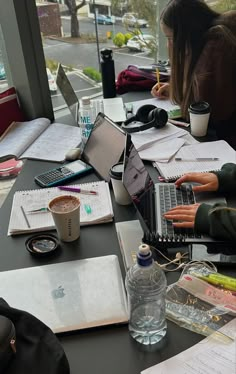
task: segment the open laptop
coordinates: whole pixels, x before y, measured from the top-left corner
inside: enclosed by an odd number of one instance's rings
[[[59,64],[58,67],[56,75],[56,82],[59,89],[74,119],[76,124],[78,124],[78,116],[79,102],[76,94],[61,64]]]
[[[184,204],[192,204],[196,202],[206,202],[213,203],[217,200],[214,194],[198,194],[194,195],[190,184],[186,184],[177,190],[174,183],[154,183],[132,142],[130,135],[128,133],[126,139],[124,174],[123,172],[123,183],[131,197],[134,204],[136,206],[142,228],[144,232],[144,239],[152,243],[165,243],[167,247],[176,246],[191,243],[220,243],[225,243],[225,241],[218,241],[206,235],[197,235],[193,229],[184,229],[174,228],[171,222],[166,220],[162,215],[172,207]],[[209,195],[214,199],[209,201]],[[223,198],[219,198],[221,202]]]
[[[118,163],[121,159],[123,163],[123,159],[126,139],[126,134],[122,128],[117,125],[112,121],[107,116],[102,113],[99,113],[95,121],[94,126],[86,143],[82,156],[83,161],[92,166],[99,176],[109,183],[110,179],[110,170],[113,165]]]
[[[128,321],[126,295],[117,255],[110,255],[86,259],[20,269],[0,272],[0,295],[13,307],[29,312],[42,321],[56,333],[112,324],[125,323]]]
[[[112,120],[117,123],[123,123],[126,119],[126,111],[124,107],[123,100],[120,96],[115,98],[103,99],[104,98],[98,99],[92,99],[91,97],[91,102],[93,106],[94,110],[95,116],[100,112],[104,113],[107,116]],[[77,124],[78,123],[78,119],[79,101],[75,92],[61,64],[59,63],[56,76],[56,82],[66,103],[74,118]]]

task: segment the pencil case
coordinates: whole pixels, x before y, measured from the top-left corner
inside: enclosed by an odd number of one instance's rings
[[[12,321],[6,317],[4,316],[0,316],[0,374],[6,373],[6,369],[10,362],[14,357],[16,351],[15,346],[16,336],[15,327]]]

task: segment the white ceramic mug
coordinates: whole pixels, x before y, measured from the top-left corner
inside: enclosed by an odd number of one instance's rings
[[[77,197],[69,195],[65,195],[56,197],[49,202],[48,208],[52,215],[56,228],[59,237],[61,241],[69,242],[73,241],[79,238],[80,234],[80,201]]]

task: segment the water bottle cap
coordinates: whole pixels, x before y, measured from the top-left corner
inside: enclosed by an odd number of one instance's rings
[[[141,266],[147,266],[151,265],[153,261],[152,254],[151,250],[150,249],[149,245],[145,244],[143,244],[139,246],[139,250],[137,256],[137,263]]]
[[[82,104],[83,105],[89,105],[90,103],[90,97],[85,96],[84,98],[83,96],[81,100]]]
[[[150,249],[149,245],[145,244],[141,244],[139,247],[139,253],[140,253],[144,255],[148,254],[150,251]]]

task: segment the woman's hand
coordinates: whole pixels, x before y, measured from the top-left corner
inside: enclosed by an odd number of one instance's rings
[[[194,192],[213,191],[217,191],[219,186],[219,184],[217,176],[213,173],[189,173],[184,175],[175,182],[176,187],[178,188],[180,187],[182,183],[189,182],[194,182],[202,184],[198,186],[193,186],[192,188]]]
[[[152,88],[151,92],[152,96],[156,97],[160,99],[168,99],[169,97],[169,92],[170,88],[169,83],[160,83],[160,89],[158,83],[156,83]]]
[[[195,204],[191,205],[186,205],[178,206],[170,210],[164,214],[164,217],[168,220],[169,220],[173,221],[173,225],[174,227],[187,228],[194,228],[194,224],[197,211],[197,210],[200,205],[201,204]],[[182,221],[180,222],[174,222],[176,221]]]

